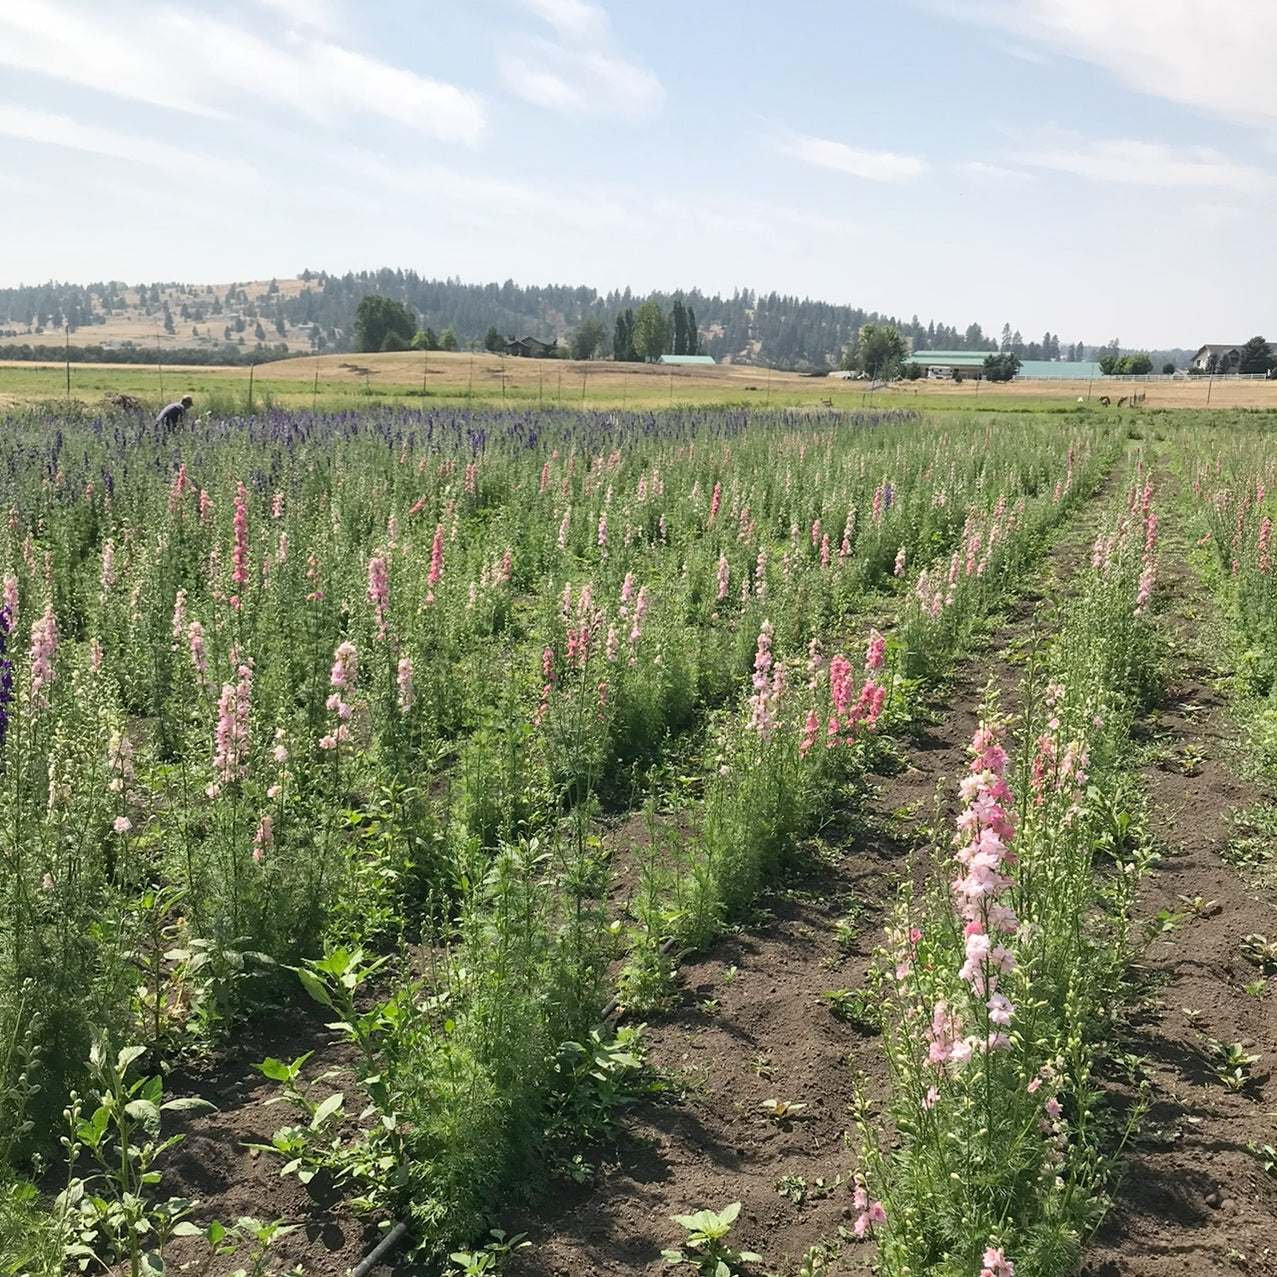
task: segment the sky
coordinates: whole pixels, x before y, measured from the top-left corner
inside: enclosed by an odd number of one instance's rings
[[[1025,337],[1161,348],[1277,336],[1277,241],[1272,214],[1277,187],[1277,0],[679,0],[448,0],[0,0],[0,287],[51,280],[215,283],[392,266],[464,281],[701,291],[771,290],[999,333],[1006,322]]]

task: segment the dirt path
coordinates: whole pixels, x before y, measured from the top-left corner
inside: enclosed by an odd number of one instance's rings
[[[678,1084],[681,1102],[647,1102],[633,1112],[626,1144],[605,1158],[593,1186],[560,1193],[535,1214],[512,1212],[504,1227],[527,1232],[533,1245],[515,1256],[504,1270],[513,1277],[578,1277],[584,1274],[656,1274],[667,1270],[660,1250],[678,1245],[682,1232],[669,1216],[743,1203],[730,1243],[762,1254],[761,1271],[796,1274],[809,1247],[821,1245],[834,1260],[824,1271],[831,1274],[862,1269],[866,1253],[851,1236],[851,1172],[856,1144],[850,1112],[855,1074],[871,1100],[885,1098],[887,1081],[879,1042],[836,1014],[826,991],[861,989],[911,844],[924,840],[940,805],[940,820],[951,820],[985,685],[994,676],[1007,709],[1015,709],[1023,645],[1042,625],[1047,603],[1094,536],[1092,520],[1120,480],[1120,467],[1072,525],[1045,565],[1040,591],[1021,598],[982,656],[958,663],[932,725],[918,730],[902,750],[896,774],[876,777],[866,811],[829,830],[784,892],[767,896],[744,928],[683,964],[680,1007],[649,1025],[650,1064]],[[778,1122],[767,1113],[765,1101],[806,1106],[793,1120]]]
[[[1163,1277],[1174,1272],[1277,1274],[1277,1178],[1265,1173],[1246,1143],[1277,1144],[1277,1013],[1277,980],[1258,990],[1261,972],[1242,957],[1242,937],[1257,933],[1277,941],[1277,893],[1226,861],[1239,830],[1229,817],[1268,796],[1243,775],[1235,728],[1219,689],[1227,645],[1220,641],[1212,599],[1187,563],[1191,535],[1175,521],[1169,501],[1177,481],[1165,470],[1158,476],[1165,571],[1158,590],[1169,603],[1161,618],[1173,650],[1171,680],[1164,702],[1145,724],[1147,763],[1142,769],[1162,861],[1146,880],[1140,899],[1141,916],[1180,915],[1179,927],[1152,941],[1143,964],[1149,1003],[1131,1027],[1127,1050],[1144,1061],[1153,1101],[1141,1132],[1125,1157],[1126,1173],[1110,1218],[1090,1249],[1087,1272],[1095,1277]],[[1257,1055],[1246,1084],[1235,1093],[1222,1084],[1212,1067],[1211,1042],[1242,1044],[1246,1055]]]

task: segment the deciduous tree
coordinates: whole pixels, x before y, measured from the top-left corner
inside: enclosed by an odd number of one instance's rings
[[[897,373],[906,354],[906,342],[895,326],[866,323],[860,328],[856,343],[844,362],[848,367],[859,369],[872,379],[889,379]]]
[[[666,350],[669,335],[669,323],[658,302],[650,299],[641,305],[634,317],[633,348],[638,358],[655,363]]]
[[[607,338],[607,328],[602,320],[593,316],[586,316],[578,323],[571,336],[569,343],[570,358],[577,360],[593,360],[604,348]]]
[[[379,352],[384,348],[387,337],[393,332],[403,341],[402,349],[410,345],[417,331],[417,324],[412,312],[400,302],[375,294],[365,294],[356,309],[354,333],[354,350],[363,353]]]
[[[1269,348],[1269,344],[1265,337],[1258,335],[1248,340],[1242,348],[1237,369],[1238,373],[1268,374],[1274,365],[1274,360]]]

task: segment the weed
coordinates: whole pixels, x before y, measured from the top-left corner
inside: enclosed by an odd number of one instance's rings
[[[555,1076],[546,1125],[546,1137],[552,1151],[552,1163],[558,1173],[579,1182],[592,1178],[593,1168],[579,1152],[566,1153],[575,1144],[614,1144],[620,1135],[620,1112],[640,1098],[668,1090],[668,1083],[648,1070],[644,1062],[644,1025],[619,1027],[614,1038],[607,1037],[600,1028],[593,1030],[583,1042],[565,1042],[554,1065]]]
[[[693,1267],[704,1277],[732,1277],[741,1264],[756,1262],[762,1257],[752,1252],[732,1250],[727,1244],[727,1236],[741,1209],[741,1203],[737,1201],[728,1205],[719,1213],[705,1208],[691,1215],[674,1215],[671,1220],[687,1230],[689,1234],[679,1249],[667,1249],[662,1251],[663,1258],[672,1266],[686,1264]]]
[[[523,1232],[510,1236],[500,1229],[494,1228],[489,1231],[489,1240],[481,1247],[473,1251],[460,1251],[450,1254],[449,1258],[456,1267],[455,1271],[465,1277],[497,1277],[507,1256],[514,1251],[531,1246]]]
[[[90,1077],[97,1086],[97,1106],[86,1116],[80,1097],[73,1093],[65,1117],[70,1134],[61,1138],[69,1163],[68,1186],[58,1197],[53,1210],[64,1222],[70,1239],[66,1247],[67,1258],[79,1260],[82,1267],[96,1261],[107,1267],[127,1259],[130,1277],[163,1273],[162,1251],[175,1228],[193,1205],[180,1197],[154,1203],[147,1192],[162,1180],[156,1164],[161,1156],[185,1138],[180,1134],[161,1139],[162,1113],[214,1108],[209,1102],[194,1097],[163,1101],[161,1079],[157,1076],[128,1081],[131,1065],[146,1053],[144,1047],[131,1045],[113,1054],[101,1036],[92,1045],[89,1062]],[[86,1148],[98,1164],[100,1170],[86,1178],[75,1177],[74,1168]]]
[[[1186,906],[1189,914],[1194,918],[1203,918],[1213,916],[1221,911],[1222,907],[1216,900],[1207,900],[1199,895],[1190,897],[1181,893],[1177,898]]]
[[[821,996],[828,1001],[835,1016],[868,1033],[877,1033],[881,1027],[881,1005],[875,1001],[866,989],[853,990],[839,989],[824,991]]]
[[[1277,973],[1277,942],[1271,942],[1264,934],[1252,933],[1245,936],[1241,943],[1241,954],[1244,959],[1260,969],[1265,975]]]
[[[807,1194],[807,1181],[803,1176],[791,1173],[787,1173],[778,1180],[776,1187],[777,1193],[797,1206],[801,1206]]]
[[[1261,1058],[1258,1054],[1249,1054],[1240,1042],[1225,1043],[1215,1040],[1207,1040],[1208,1062],[1215,1075],[1226,1088],[1233,1092],[1240,1092],[1252,1081],[1250,1067]]]
[[[1190,916],[1188,912],[1177,913],[1169,909],[1163,908],[1145,924],[1145,935],[1150,940],[1172,933],[1182,928],[1186,919]]]
[[[829,1249],[818,1244],[809,1248],[803,1255],[798,1277],[826,1277],[836,1256]]]

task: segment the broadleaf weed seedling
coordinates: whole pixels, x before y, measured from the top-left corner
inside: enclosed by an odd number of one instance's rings
[[[727,1245],[727,1236],[741,1209],[741,1201],[728,1204],[721,1212],[704,1209],[694,1214],[671,1216],[672,1220],[687,1230],[689,1234],[679,1249],[662,1250],[662,1257],[672,1266],[686,1264],[693,1267],[704,1277],[733,1277],[739,1265],[760,1261],[761,1255],[746,1251],[735,1251]]]
[[[456,1267],[454,1272],[463,1277],[498,1277],[505,1260],[512,1252],[532,1246],[524,1233],[509,1235],[499,1228],[492,1228],[489,1233],[489,1240],[476,1250],[452,1252],[448,1257]]]
[[[1277,974],[1277,942],[1271,942],[1264,934],[1252,933],[1245,936],[1241,943],[1241,954],[1244,959],[1260,969],[1263,974]]]
[[[1252,1081],[1250,1067],[1260,1059],[1260,1055],[1248,1053],[1241,1042],[1226,1043],[1208,1039],[1206,1044],[1208,1049],[1208,1063],[1218,1079],[1232,1092],[1240,1092]]]

